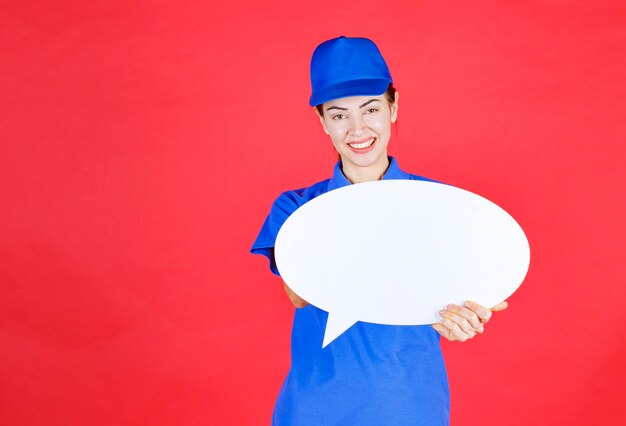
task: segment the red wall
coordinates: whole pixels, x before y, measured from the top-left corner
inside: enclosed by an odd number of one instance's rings
[[[0,16],[0,414],[1,425],[268,425],[273,403],[289,364],[288,348],[292,309],[264,259],[247,254],[274,197],[284,190],[305,186],[329,176],[335,159],[331,146],[308,105],[308,62],[317,43],[339,35],[372,37],[385,54],[400,93],[400,118],[391,149],[406,170],[454,184],[485,196],[509,211],[524,228],[531,243],[531,267],[525,283],[510,300],[510,309],[495,316],[486,334],[464,344],[443,344],[450,376],[453,425],[618,424],[623,415],[625,371],[626,193],[626,9],[623,1],[445,2],[362,2],[190,1],[64,1],[2,1]]]

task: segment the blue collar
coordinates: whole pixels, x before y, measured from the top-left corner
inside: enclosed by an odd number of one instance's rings
[[[335,165],[333,174],[328,183],[328,191],[352,184],[345,176],[342,171],[342,164],[339,160]],[[397,161],[392,157],[388,157],[390,162],[388,168],[382,178],[383,180],[392,179],[410,179],[410,175],[399,168]]]

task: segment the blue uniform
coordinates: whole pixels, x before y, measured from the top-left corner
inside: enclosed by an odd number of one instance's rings
[[[358,322],[323,349],[322,344],[328,313],[309,304],[295,312],[291,343],[291,368],[280,391],[273,414],[273,425],[315,426],[346,425],[449,425],[449,388],[437,332],[430,326],[395,326]],[[278,231],[287,218],[300,206],[325,192],[351,184],[341,171],[341,162],[337,162],[331,178],[302,189],[284,192],[276,200],[250,252],[268,256],[272,272],[279,275],[272,253]],[[431,180],[402,171],[394,158],[390,157],[390,165],[382,179]]]

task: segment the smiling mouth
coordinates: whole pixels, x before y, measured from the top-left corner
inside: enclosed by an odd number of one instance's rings
[[[358,149],[364,149],[369,147],[375,142],[376,138],[372,138],[362,143],[348,143],[348,144],[351,148]]]

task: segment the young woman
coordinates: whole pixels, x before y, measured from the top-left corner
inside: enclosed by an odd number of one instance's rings
[[[468,300],[464,306],[449,305],[441,314],[441,321],[431,326],[394,326],[359,322],[322,350],[322,342],[328,314],[303,300],[283,283],[287,295],[296,307],[292,335],[292,364],[276,402],[273,418],[273,425],[449,425],[449,393],[446,372],[439,344],[439,335],[451,341],[465,341],[482,332],[493,311],[506,309],[506,301],[490,310]],[[382,179],[430,180],[402,171],[395,159],[386,155],[393,122],[397,119],[399,93],[394,89],[387,65],[375,44],[368,39],[341,37],[324,42],[316,48],[311,63],[312,94],[310,102],[340,157],[330,178],[306,188],[285,192],[276,199],[251,251],[269,257],[271,271],[279,275],[273,256],[275,238],[286,219],[300,206],[321,194],[346,185]]]

